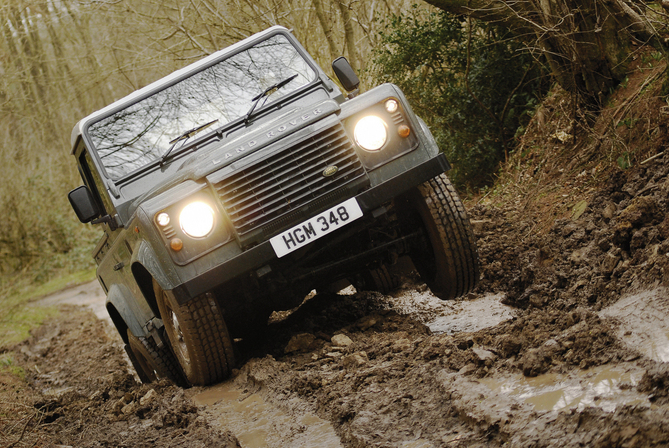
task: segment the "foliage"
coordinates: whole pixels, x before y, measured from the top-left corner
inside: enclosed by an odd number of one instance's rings
[[[629,57],[637,52],[636,45],[641,42],[653,45],[658,51],[665,47],[667,26],[666,1],[659,7],[659,2],[604,2],[600,0],[557,0],[532,2],[504,0],[425,0],[430,4],[447,12],[464,15],[493,24],[502,24],[537,54],[547,61],[552,77],[562,88],[579,97],[579,102],[593,110],[599,110],[606,103],[606,94],[623,80],[631,66],[635,65],[637,57]]]
[[[500,27],[475,21],[468,22],[466,18],[443,12],[426,15],[415,6],[411,12],[391,16],[381,37],[383,44],[375,52],[373,70],[374,76],[380,81],[396,83],[403,90],[415,110],[429,125],[439,146],[454,166],[451,176],[454,183],[460,188],[478,188],[490,184],[499,165],[513,148],[515,135],[528,121],[547,86],[546,70],[521,45]]]

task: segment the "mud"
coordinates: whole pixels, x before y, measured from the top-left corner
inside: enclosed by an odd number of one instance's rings
[[[667,362],[669,233],[666,226],[669,161],[658,157],[656,169],[643,168],[613,177],[601,190],[595,192],[578,219],[555,219],[547,237],[531,234],[532,225],[520,219],[517,210],[480,205],[470,208],[482,261],[483,279],[476,291],[458,302],[439,302],[415,274],[405,278],[400,289],[389,295],[347,288],[338,294],[318,292],[293,313],[275,316],[263,346],[245,347],[247,354],[228,383],[185,391],[167,382],[141,386],[131,374],[119,338],[92,314],[103,299],[98,288],[90,285],[45,299],[44,304],[65,304],[60,316],[36,331],[31,339],[13,349],[14,360],[26,370],[25,383],[3,379],[3,407],[11,417],[2,421],[3,444],[9,446],[54,445],[77,446],[365,446],[394,447],[481,446],[666,446],[669,442],[669,370]]]
[[[616,333],[617,337],[630,347],[635,348],[650,359],[664,363],[669,362],[669,292],[664,286],[656,289],[630,295],[622,298],[614,304],[602,310],[599,314],[616,320],[618,324]]]
[[[186,397],[184,391],[167,381],[146,385],[141,385],[129,371],[120,339],[111,337],[106,323],[98,320],[93,312],[78,305],[61,305],[59,316],[47,322],[35,332],[31,339],[14,348],[11,358],[3,356],[24,369],[24,381],[3,371],[0,377],[0,447],[46,446],[109,447],[189,446],[210,446],[233,447],[239,446],[234,434],[211,427],[194,402]]]
[[[205,413],[215,425],[227,428],[234,433],[243,447],[250,448],[275,447],[310,447],[337,448],[342,446],[331,424],[312,413],[301,411],[305,406],[297,400],[278,406],[266,401],[261,395],[236,386],[233,381],[210,387],[203,391],[189,391],[194,402],[207,407]]]
[[[482,379],[481,382],[495,392],[500,392],[518,401],[532,405],[536,411],[583,410],[587,407],[596,407],[608,412],[614,412],[619,406],[650,406],[649,396],[636,389],[645,373],[644,369],[632,363],[622,363],[611,366],[602,366],[582,371],[577,370],[564,374],[545,374],[534,377],[525,377],[519,374],[500,375]]]

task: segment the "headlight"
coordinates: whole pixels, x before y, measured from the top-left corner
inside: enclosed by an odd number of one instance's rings
[[[167,226],[170,222],[170,218],[168,214],[164,212],[161,213],[156,216],[156,222],[162,227],[163,227]]]
[[[354,129],[354,137],[357,144],[362,148],[369,151],[377,151],[383,147],[387,140],[388,134],[385,122],[380,118],[376,116],[367,116],[359,120]]]
[[[186,234],[194,238],[200,238],[208,235],[214,227],[214,212],[212,208],[203,202],[194,202],[184,207],[179,217],[179,220],[181,228]]]

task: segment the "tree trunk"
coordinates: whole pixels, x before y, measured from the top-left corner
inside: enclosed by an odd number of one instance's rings
[[[332,23],[327,17],[324,10],[323,5],[321,0],[313,0],[313,4],[315,9],[316,15],[318,19],[324,34],[325,38],[327,42],[330,54],[330,61],[334,60],[338,55],[334,36],[332,28]]]
[[[547,58],[557,82],[568,91],[582,94],[597,102],[625,77],[630,59],[632,41],[650,42],[657,36],[638,4],[623,0],[529,0],[525,1],[505,0],[425,0],[431,4],[447,12],[470,16],[483,21],[501,24],[514,31],[519,38],[525,41],[532,50],[538,50]]]
[[[359,53],[357,47],[357,43],[355,40],[355,35],[352,18],[351,16],[350,5],[343,0],[338,0],[338,3],[344,26],[344,33],[345,41],[348,51],[349,61],[354,70],[358,71],[361,67]]]

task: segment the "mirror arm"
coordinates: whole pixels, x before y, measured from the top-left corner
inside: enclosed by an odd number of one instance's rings
[[[109,223],[108,224],[111,230],[113,231],[121,227],[123,227],[123,224],[118,222],[118,215],[110,216],[112,215],[105,215],[101,217],[93,220],[92,219],[91,224]]]

